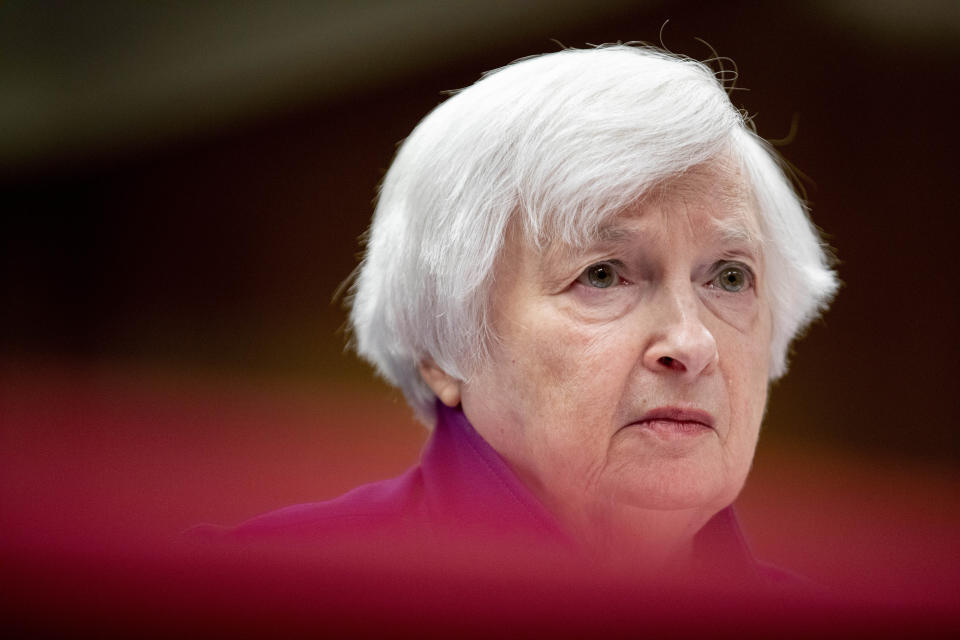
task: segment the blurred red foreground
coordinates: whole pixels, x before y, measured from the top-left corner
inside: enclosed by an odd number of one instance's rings
[[[278,548],[255,555],[183,544],[180,533],[201,521],[230,525],[285,504],[328,499],[362,483],[395,475],[414,463],[427,434],[404,406],[368,392],[178,378],[81,365],[42,366],[6,363],[0,371],[0,567],[5,628],[19,634],[90,633],[97,635],[280,635],[336,631],[359,635],[487,635],[491,633],[567,636],[658,633],[674,636],[816,635],[945,635],[960,631],[960,498],[955,475],[941,470],[762,442],[750,481],[737,506],[757,556],[828,586],[832,599],[798,604],[785,612],[757,594],[698,590],[690,585],[677,591],[645,590],[546,570],[525,571],[524,558],[505,555],[495,566],[471,567],[468,557],[432,561],[412,546],[380,550],[363,561],[340,559],[335,552],[302,553]]]

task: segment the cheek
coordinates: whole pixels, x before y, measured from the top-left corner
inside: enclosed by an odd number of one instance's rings
[[[768,371],[770,355],[768,335],[762,330],[750,335],[739,334],[729,342],[726,359],[728,363],[724,374],[731,411],[731,438],[737,449],[736,453],[749,459],[752,457],[765,407],[768,387]]]
[[[623,360],[623,355],[610,348],[617,335],[612,326],[578,325],[560,317],[544,314],[535,322],[527,320],[520,326],[537,329],[517,332],[507,337],[501,344],[500,352],[509,364],[509,380],[505,380],[505,391],[515,397],[514,420],[531,430],[528,447],[550,457],[603,445],[599,437],[618,402],[626,376],[618,376],[617,355]]]
[[[591,325],[583,326],[557,319],[552,322],[540,323],[540,330],[533,332],[524,340],[521,349],[526,361],[520,368],[527,371],[535,387],[548,396],[553,403],[577,414],[592,413],[609,401],[616,387],[614,379],[617,369],[616,358],[624,356],[614,348],[617,334],[612,325]]]
[[[521,338],[503,343],[504,359],[509,359],[509,375],[505,377],[506,393],[516,396],[521,422],[528,424],[551,418],[551,414],[577,390],[575,382],[577,359],[567,335],[562,338],[545,329],[532,332]]]

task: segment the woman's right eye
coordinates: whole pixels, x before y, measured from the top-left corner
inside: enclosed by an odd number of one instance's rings
[[[621,283],[623,281],[618,274],[615,265],[610,262],[600,262],[587,267],[579,277],[578,280],[581,284],[595,288],[607,288]]]

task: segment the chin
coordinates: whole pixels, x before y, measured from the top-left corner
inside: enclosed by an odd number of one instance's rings
[[[689,510],[709,510],[715,512],[720,510],[732,503],[738,495],[743,482],[730,482],[724,479],[702,473],[664,474],[657,477],[648,478],[643,482],[632,482],[618,492],[621,502],[637,508],[666,511]]]

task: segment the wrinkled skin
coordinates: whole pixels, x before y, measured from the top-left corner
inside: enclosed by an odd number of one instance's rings
[[[471,423],[569,530],[604,557],[634,556],[647,562],[681,558],[689,551],[691,538],[710,517],[734,501],[749,471],[766,402],[771,336],[771,313],[761,285],[764,274],[756,208],[740,176],[721,162],[686,172],[610,222],[596,241],[581,249],[553,246],[539,253],[516,232],[511,233],[498,263],[492,301],[493,330],[498,337],[484,366],[466,381],[456,381],[427,363],[420,371],[445,403],[461,404]],[[659,408],[659,419],[646,419]]]

